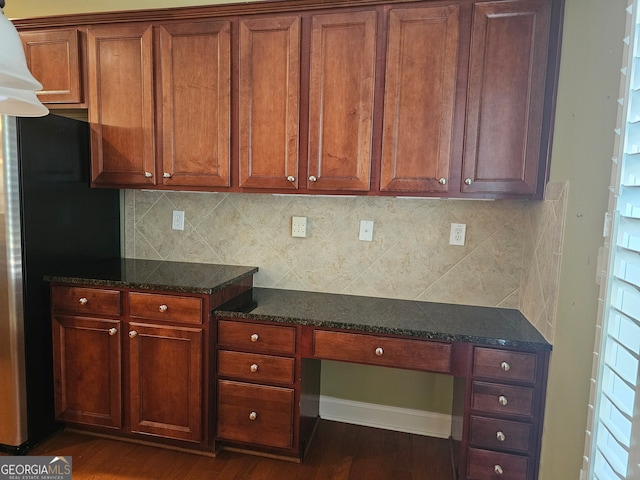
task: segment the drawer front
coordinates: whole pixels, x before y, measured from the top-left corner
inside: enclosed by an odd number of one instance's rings
[[[218,343],[220,348],[224,348],[252,352],[258,352],[288,354],[295,354],[295,349],[296,331],[295,327],[273,325],[269,324],[249,323],[222,320],[218,322]]]
[[[131,292],[129,295],[129,309],[131,317],[178,323],[195,324],[202,324],[203,310],[202,299],[198,297],[188,297],[173,295],[143,293]]]
[[[490,449],[515,451],[528,454],[531,447],[531,437],[532,429],[529,423],[516,422],[492,418],[481,417],[472,415],[470,423],[470,443],[477,446]]]
[[[473,382],[471,408],[477,411],[526,416],[531,417],[533,413],[533,402],[534,392],[533,388],[510,386],[480,382]]]
[[[474,353],[474,358],[473,375],[504,380],[534,383],[536,379],[537,356],[532,353],[523,353],[490,348],[476,347]]]
[[[77,287],[52,286],[51,293],[51,300],[53,312],[60,313],[87,315],[96,315],[119,316],[121,313],[121,296],[120,291],[114,290],[93,288]]]
[[[318,330],[314,330],[313,335],[313,356],[320,358],[402,368],[448,373],[451,368],[451,345],[446,343],[402,339],[370,335]]]
[[[231,377],[261,383],[273,383],[294,384],[295,360],[291,358],[279,357],[250,353],[235,352],[220,350],[218,353],[218,373],[220,376]]]
[[[468,460],[468,480],[494,480],[498,478],[506,480],[528,480],[529,457],[495,452],[485,450],[470,448]]]
[[[223,380],[219,380],[218,385],[218,438],[235,441],[281,448],[291,448],[293,444],[293,430],[294,390],[289,388],[262,386]]]

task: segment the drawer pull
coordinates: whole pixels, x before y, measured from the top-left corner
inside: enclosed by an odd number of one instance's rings
[[[117,329],[115,328],[110,328],[108,331],[109,335],[112,336],[116,335],[117,331]]]
[[[503,371],[507,372],[511,369],[510,364],[505,361],[504,360],[501,364],[501,367]]]
[[[79,300],[79,304],[82,305],[86,305],[88,303],[88,299],[85,297],[81,297]]]
[[[138,334],[134,329],[132,332],[131,330],[128,334],[129,337],[132,338],[136,337]]]
[[[165,312],[168,310],[168,306],[165,304],[163,304],[159,306],[159,311],[164,313]]]
[[[501,395],[502,396],[499,396],[498,400],[501,406],[507,406],[508,402],[507,398],[505,396]]]
[[[250,371],[253,373],[257,372],[258,370],[258,365],[256,364],[252,364],[250,367]]]
[[[252,421],[256,420],[257,416],[257,413],[254,411],[252,411],[249,415],[249,419]]]
[[[382,347],[377,347],[375,350],[375,354],[378,356],[382,356],[384,353],[384,351]]]
[[[496,437],[498,441],[503,442],[507,439],[506,438],[505,434],[501,431],[497,431],[496,433]]]
[[[503,473],[503,469],[499,464],[495,464],[497,465],[494,465],[494,470],[495,474],[500,475],[504,474]]]
[[[251,343],[252,342],[257,342],[259,338],[259,335],[256,333],[255,333],[250,336]]]

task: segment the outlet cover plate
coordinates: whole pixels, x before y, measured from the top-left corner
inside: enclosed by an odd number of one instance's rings
[[[361,220],[360,223],[359,240],[363,241],[367,241],[371,242],[373,238],[373,234],[374,222],[366,220]]]
[[[292,237],[307,238],[307,217],[293,216],[291,224],[291,233]]]
[[[466,237],[466,224],[451,223],[450,235],[449,244],[451,245],[464,246]]]

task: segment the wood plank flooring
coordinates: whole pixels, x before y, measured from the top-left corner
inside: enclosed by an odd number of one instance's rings
[[[58,455],[73,456],[73,480],[201,480],[394,480],[452,480],[448,440],[440,439],[322,420],[319,425],[304,462],[301,464],[227,451],[223,451],[215,458],[108,439],[67,431],[58,433],[30,451],[29,455]]]

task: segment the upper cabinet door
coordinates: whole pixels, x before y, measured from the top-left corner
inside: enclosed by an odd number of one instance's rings
[[[89,118],[91,125],[92,163],[92,182],[96,185],[155,185],[154,106],[152,43],[152,28],[150,24],[136,25],[90,27],[87,31],[89,79],[90,89]]]
[[[456,5],[390,10],[388,22],[388,43],[386,61],[385,94],[382,155],[380,186],[381,191],[416,192],[448,192],[450,183],[450,161],[452,153],[452,141],[459,43],[459,23],[460,7]]]
[[[368,191],[370,187],[372,135],[376,49],[377,14],[373,11],[313,15],[312,22],[310,63],[308,176],[307,189],[314,190]]]
[[[162,144],[163,185],[171,186],[202,186],[225,187],[230,184],[230,22],[225,21],[187,22],[159,26],[162,93]]]
[[[545,0],[520,0],[505,2],[477,2],[473,8],[465,136],[463,160],[462,191],[467,193],[534,194],[543,186],[538,184],[539,167],[544,167],[547,152],[540,149],[543,117],[550,11],[550,2]]]
[[[240,32],[239,49],[239,187],[250,188],[297,189],[298,182],[300,60],[300,16],[286,16],[255,19],[241,19],[239,27]]]
[[[36,79],[43,85],[43,89],[36,94],[43,103],[52,104],[74,104],[83,102],[81,75],[79,56],[79,34],[77,28],[41,31],[37,32],[24,32],[20,34],[28,67]]]

